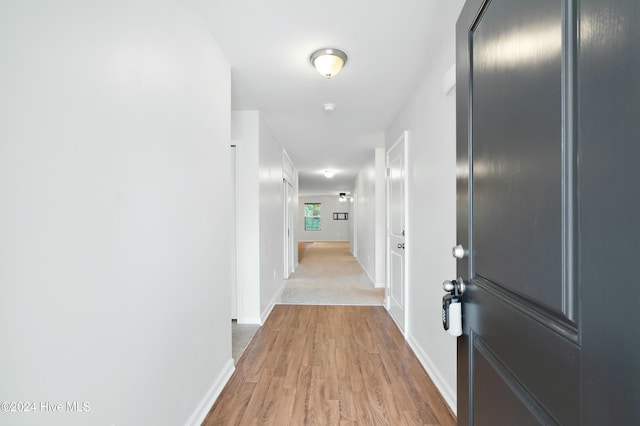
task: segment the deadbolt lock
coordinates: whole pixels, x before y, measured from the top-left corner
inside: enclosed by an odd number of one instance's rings
[[[465,258],[468,254],[468,250],[465,250],[463,246],[460,243],[452,248],[452,253],[453,257],[457,259],[461,259]]]

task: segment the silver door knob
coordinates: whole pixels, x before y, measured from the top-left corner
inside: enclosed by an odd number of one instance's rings
[[[461,276],[456,279],[457,280],[453,280],[449,281],[449,280],[443,282],[443,290],[446,292],[450,292],[455,291],[460,295],[464,293],[466,288],[466,284]]]
[[[458,259],[462,259],[467,256],[468,252],[464,248],[462,245],[458,244],[452,248],[452,254],[454,258]]]
[[[452,281],[447,280],[443,282],[443,290],[446,292],[450,292],[454,290],[456,286]]]

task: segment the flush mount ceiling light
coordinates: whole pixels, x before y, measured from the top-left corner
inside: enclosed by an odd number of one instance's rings
[[[330,78],[338,74],[347,61],[347,56],[342,50],[331,48],[325,48],[316,51],[311,54],[310,59],[311,64],[325,77]]]
[[[325,177],[327,178],[331,178],[335,175],[335,171],[330,169],[328,169],[323,172]]]

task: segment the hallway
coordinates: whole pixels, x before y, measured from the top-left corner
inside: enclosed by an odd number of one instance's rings
[[[326,305],[382,305],[384,300],[384,289],[374,287],[369,278],[355,258],[351,255],[348,242],[304,242],[299,244],[299,265],[289,279],[285,281],[285,288],[281,297],[281,304]],[[232,325],[232,355],[236,364],[259,328],[256,324],[238,324],[233,320]]]
[[[235,372],[205,420],[204,425],[258,424],[293,425],[323,424],[338,425],[410,425],[414,424],[453,425],[455,421],[436,389],[386,311],[383,307],[277,305],[238,363]]]
[[[377,286],[384,287],[384,151],[405,131],[412,132],[407,170],[416,170],[407,181],[407,234],[429,240],[407,251],[407,341],[418,358],[408,365],[427,368],[449,407],[456,408],[455,340],[442,330],[440,317],[441,281],[456,276],[450,248],[455,235],[455,96],[441,85],[455,61],[453,26],[463,1],[362,2],[303,5],[295,2],[123,1],[92,3],[9,0],[2,5],[0,49],[4,56],[1,107],[3,113],[0,192],[6,208],[1,209],[0,276],[0,333],[7,348],[1,355],[2,401],[44,401],[91,405],[85,412],[0,412],[0,423],[18,426],[104,424],[200,425],[234,372],[231,323],[266,324],[239,363],[236,378],[248,370],[252,375],[239,396],[262,389],[267,376],[283,383],[283,392],[255,395],[260,407],[272,397],[293,396],[295,413],[323,419],[343,407],[345,422],[377,418],[393,423],[396,414],[429,413],[419,405],[388,402],[401,391],[377,389],[378,383],[393,384],[395,359],[412,352],[396,331],[398,342],[373,344],[378,319],[363,320],[364,311],[386,315],[380,295],[374,302],[351,299],[340,303],[379,306],[280,306],[287,273],[282,244],[301,240],[300,198],[306,194],[351,194],[352,207],[334,207],[324,200],[323,227],[351,225],[347,234],[334,239],[353,239],[361,265]],[[333,41],[343,44],[350,58],[344,71],[329,80],[314,69],[309,55]],[[289,309],[307,311],[314,319],[296,314],[311,334],[300,340],[271,328],[272,320]],[[346,376],[348,383],[334,387],[334,377],[321,378],[324,368]],[[328,287],[312,303],[338,303]],[[304,391],[285,374],[295,363]],[[396,61],[380,61],[381,46],[393,51]],[[321,382],[327,405],[314,400]],[[261,411],[246,399],[247,417]],[[417,400],[418,383],[403,391]],[[336,268],[358,263],[332,259]],[[362,403],[334,394],[362,396]],[[325,25],[337,16],[344,25]],[[354,353],[358,361],[339,363]],[[294,293],[287,303],[302,304]],[[348,212],[348,220],[332,218]]]
[[[281,303],[286,304],[355,305],[381,305],[384,300],[384,288],[375,288],[370,279],[357,261],[352,255],[349,248],[349,242],[314,242],[304,249],[299,265],[289,279],[285,281],[285,287],[281,299]]]

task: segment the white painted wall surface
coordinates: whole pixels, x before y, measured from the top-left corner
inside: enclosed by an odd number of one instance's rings
[[[231,297],[230,301],[231,305],[231,319],[237,320],[237,267],[237,196],[237,176],[238,178],[236,150],[238,142],[231,140],[232,146],[230,159],[231,167],[230,178],[232,194],[232,201],[230,204],[230,215],[231,213],[230,225],[232,228],[232,240],[230,244],[231,260],[230,265],[231,293]]]
[[[220,208],[229,202],[230,66],[188,2],[169,0],[114,0],[106,2],[6,0],[0,14],[0,200],[0,401],[32,401],[38,403],[38,413],[0,413],[0,424],[23,425],[180,425],[199,421],[232,371],[229,294],[228,209]],[[40,412],[40,402],[62,403],[89,402],[89,413]]]
[[[375,231],[375,286],[378,288],[386,288],[386,151],[384,147],[375,149]]]
[[[259,324],[263,322],[275,303],[279,302],[279,297],[284,285],[282,274],[284,259],[283,233],[284,229],[283,164],[283,149],[273,136],[257,111],[234,111],[231,116],[232,137],[237,143],[237,150],[239,174],[238,179],[238,301],[238,323]],[[292,164],[294,191],[298,188],[296,167]]]
[[[387,147],[391,146],[406,128],[411,134],[408,170],[409,224],[411,244],[407,253],[409,257],[408,285],[411,296],[409,303],[409,334],[407,338],[452,409],[456,410],[456,340],[443,331],[441,321],[441,299],[443,295],[441,283],[456,276],[456,264],[451,255],[451,247],[456,244],[455,149],[455,90],[446,95],[443,90],[443,79],[455,60],[454,20],[453,19],[438,53],[431,61],[422,83],[398,114],[386,132]],[[463,2],[459,1],[460,8]]]
[[[351,201],[339,202],[338,192],[334,195],[300,196],[299,200],[298,219],[301,226],[298,232],[298,241],[349,241],[349,222],[353,219],[351,216]],[[305,203],[321,203],[321,230],[317,231],[309,231],[304,229],[305,219]],[[338,213],[348,213],[349,220],[333,220],[333,212]]]
[[[298,246],[297,242],[298,238],[298,234],[301,227],[299,220],[298,215],[294,214],[293,222],[294,224],[293,238],[294,244],[294,263],[297,268],[298,262]],[[297,212],[299,207],[299,174],[298,170],[294,167],[294,171],[293,175],[294,179],[293,192],[293,212]]]
[[[356,222],[357,230],[356,234],[357,242],[357,259],[373,283],[375,283],[375,234],[376,178],[375,160],[373,154],[372,157],[363,167],[356,178],[357,208],[356,212],[357,216]]]
[[[355,190],[355,181],[354,184],[354,188],[351,192],[352,197],[350,201],[351,204],[350,209],[350,215],[348,223],[350,228],[348,229],[349,235],[350,251],[353,256],[357,258],[357,245],[355,241],[356,235],[355,231],[357,220],[357,203],[356,201],[357,197],[357,193]]]
[[[238,210],[237,223],[237,266],[237,291],[238,311],[237,319],[239,324],[256,324],[261,322],[260,315],[260,267],[259,263],[260,255],[259,232],[260,226],[259,165],[259,113],[255,111],[232,111],[231,116],[231,135],[236,144],[237,165],[238,169],[237,188],[238,192],[237,206]]]
[[[264,121],[260,118],[259,127],[259,212],[260,230],[259,234],[260,256],[260,308],[261,322],[265,321],[274,304],[280,301],[280,295],[283,289],[284,283],[282,271],[284,263],[284,244],[283,240],[284,226],[283,162],[283,149],[275,139]]]

